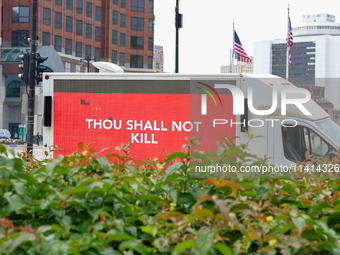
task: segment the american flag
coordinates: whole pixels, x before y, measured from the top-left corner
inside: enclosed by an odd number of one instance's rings
[[[286,38],[287,42],[287,46],[288,56],[289,63],[291,63],[291,48],[293,45],[293,36],[291,24],[290,18],[288,13],[288,27],[287,40]]]
[[[243,48],[239,38],[235,30],[234,31],[234,53],[236,54],[235,58],[239,61],[244,62],[252,62],[251,58],[249,57]]]

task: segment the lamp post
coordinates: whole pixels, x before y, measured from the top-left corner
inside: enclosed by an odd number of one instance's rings
[[[83,60],[87,61],[87,72],[89,72],[90,68],[90,61],[93,60],[95,61],[97,59],[91,59],[90,56],[88,56],[84,59],[80,59],[80,64],[83,64]]]

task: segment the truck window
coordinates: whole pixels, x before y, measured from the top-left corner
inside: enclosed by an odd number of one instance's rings
[[[312,130],[306,127],[300,126],[296,126],[294,127],[282,127],[283,143],[285,157],[290,160],[294,162],[300,161],[304,161],[306,158],[305,154],[307,149],[314,158],[323,158],[328,155],[331,159],[336,150],[325,141],[316,133]]]

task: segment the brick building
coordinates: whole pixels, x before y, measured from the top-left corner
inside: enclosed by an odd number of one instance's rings
[[[153,64],[154,13],[153,6],[154,0],[38,0],[37,26],[38,46],[37,50],[47,46],[51,46],[51,51],[56,51],[61,59],[62,67],[65,72],[87,72],[88,62],[99,61],[111,62],[120,65],[126,72],[145,71],[151,71]],[[20,73],[19,64],[20,60],[18,56],[30,50],[30,40],[32,27],[33,5],[33,0],[1,0],[3,15],[0,26],[2,45],[0,45],[2,53],[0,67],[0,128],[9,129],[12,134],[17,130],[18,125],[26,122],[26,99],[25,84],[16,76]],[[34,128],[34,133],[42,131],[40,121],[42,113],[38,104],[36,108],[38,124]],[[37,88],[36,97],[40,100],[42,90]],[[90,63],[90,72],[97,71]]]
[[[153,6],[153,0],[38,0],[37,33],[39,37],[38,46],[51,46],[57,51],[80,59],[88,57],[97,61],[113,62],[127,68],[147,68],[152,69],[153,45],[153,23],[154,19]],[[32,23],[32,1],[16,0],[3,0],[3,13],[11,14],[3,17],[2,31],[3,47],[29,47],[28,39],[31,35]],[[66,68],[75,73],[77,63],[71,63]],[[81,72],[85,68],[81,66]]]

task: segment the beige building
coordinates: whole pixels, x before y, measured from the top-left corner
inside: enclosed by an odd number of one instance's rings
[[[234,71],[233,73],[253,73],[253,57],[251,56],[250,58],[252,59],[252,63],[240,62],[239,62],[236,64],[234,64]],[[230,65],[225,65],[227,66],[221,66],[221,73],[232,73],[232,68]]]
[[[154,45],[156,46],[154,46],[153,65],[153,69],[157,71],[158,72],[163,72],[164,62],[164,57],[163,46]]]

